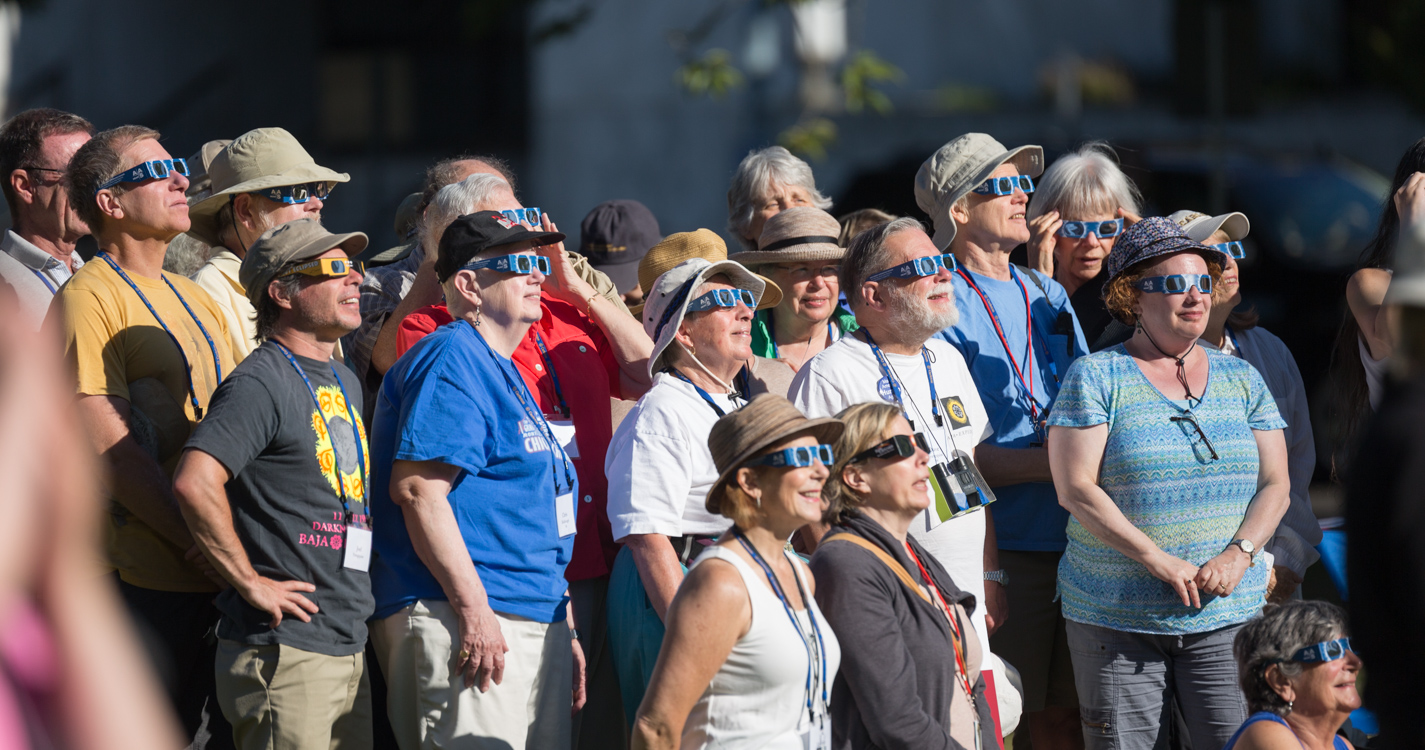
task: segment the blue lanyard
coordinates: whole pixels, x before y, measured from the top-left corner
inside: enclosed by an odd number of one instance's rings
[[[182,345],[150,302],[138,287],[116,262],[104,250],[96,255],[105,261],[130,287],[134,291],[176,346],[183,362],[188,379],[190,401],[195,413],[195,418],[201,420],[204,412],[199,404],[192,369]],[[192,309],[166,275],[161,277],[179,300],[207,341],[214,362],[216,382],[222,382],[222,372],[220,359],[213,339]]]
[[[551,464],[553,464],[555,450],[563,463],[567,491],[573,492],[574,481],[570,468],[570,460],[562,447],[554,436],[540,409],[530,407],[536,401],[528,392],[522,378],[515,378],[520,382],[514,383],[496,354],[473,324],[469,324],[471,330],[490,355],[503,376],[510,391],[515,395],[528,418],[537,426],[551,447]],[[560,492],[557,472],[553,475],[556,495]]]
[[[352,406],[340,377],[333,364],[332,374],[341,392],[351,426],[357,451],[359,474],[364,486],[368,476],[360,432]],[[319,416],[325,424],[326,419],[315,390],[305,371],[290,350],[275,340],[271,342],[277,347],[300,377],[306,386]],[[328,435],[332,442],[333,460],[335,466],[338,486],[338,496],[342,503],[348,523],[352,518],[342,475],[343,471],[339,459],[339,452],[336,447],[335,438],[328,427]],[[369,503],[365,503],[365,491],[363,488],[362,499],[364,508],[369,518]]]
[[[559,412],[566,419],[571,418],[571,413],[563,395],[559,379],[545,343],[539,333],[535,331],[535,339],[547,371],[552,380],[553,386],[558,403]]]
[[[48,278],[41,271],[31,268],[30,270],[37,276],[48,289],[52,295],[57,294],[57,289]]]
[[[808,652],[809,662],[805,692],[809,721],[814,720],[813,693],[813,674],[818,656],[821,668],[816,681],[820,687],[822,706],[829,706],[829,700],[826,681],[827,666],[824,640],[812,608],[812,603],[808,597],[793,563],[793,575],[815,637],[815,654],[811,641],[803,631],[776,576],[755,548],[748,541],[739,528],[735,526],[731,529],[734,536],[753,559],[762,569],[774,592],[781,602],[798,635]]]
[[[914,431],[915,421],[906,408],[903,398],[901,388],[888,360],[874,341],[872,335],[868,329],[862,327],[867,342],[877,359],[880,367],[888,382],[897,404]],[[927,348],[922,344],[921,353],[926,371],[932,403],[931,407],[936,426],[943,426],[943,419],[939,410],[939,401],[932,370],[930,354]]]
[[[700,397],[712,408],[719,418],[725,416],[726,412],[712,399],[710,394],[702,388],[694,383],[683,373],[670,366],[664,369],[663,372],[670,374],[693,387]],[[737,377],[742,383],[742,398],[745,399],[750,390],[750,383],[748,369],[745,365],[739,372]],[[730,398],[737,394],[729,394]]]

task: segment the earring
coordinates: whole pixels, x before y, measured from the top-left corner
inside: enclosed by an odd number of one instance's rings
[[[481,307],[477,306],[475,313],[475,319],[473,325],[478,328],[481,324]]]
[[[1293,701],[1287,701],[1286,709],[1286,713],[1289,714],[1292,712],[1294,703]]]
[[[761,494],[759,491],[754,497],[756,505],[759,510],[762,508],[761,498]]]

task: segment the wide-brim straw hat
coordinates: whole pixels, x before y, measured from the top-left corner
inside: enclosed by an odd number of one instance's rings
[[[845,249],[839,245],[840,223],[830,214],[818,208],[807,206],[799,206],[777,213],[766,221],[758,241],[758,250],[735,253],[728,258],[746,265],[819,261],[839,261],[844,257]]]
[[[699,286],[713,276],[726,275],[734,288],[747,290],[760,299],[768,283],[736,262],[725,260],[713,264],[702,258],[692,258],[678,265],[655,280],[645,302],[644,330],[655,343],[648,364],[650,378],[662,369],[665,363],[664,354],[673,341]]]
[[[214,158],[207,171],[211,184],[211,194],[199,200],[190,200],[189,213],[191,225],[188,233],[210,245],[219,246],[217,214],[236,194],[262,191],[271,188],[318,182],[336,183],[349,181],[350,176],[318,165],[290,132],[280,128],[259,128],[243,134],[226,146]]]
[[[1203,244],[1216,232],[1220,229],[1226,233],[1229,241],[1240,241],[1250,233],[1250,223],[1247,217],[1239,211],[1213,216],[1190,210],[1179,210],[1166,217],[1177,224],[1190,239]]]
[[[712,427],[707,441],[719,476],[706,496],[705,507],[710,513],[721,514],[721,504],[729,484],[737,471],[749,460],[764,452],[770,447],[807,432],[824,444],[834,444],[844,432],[845,424],[832,417],[809,419],[783,396],[766,393],[755,397],[747,406],[722,417]]]
[[[916,176],[914,192],[917,204],[931,217],[934,228],[933,243],[944,252],[956,235],[956,224],[949,211],[957,201],[986,180],[1005,162],[1013,163],[1021,174],[1036,178],[1044,171],[1044,156],[1041,146],[1029,145],[1008,149],[991,136],[981,133],[968,133],[948,142],[922,164]]]
[[[728,260],[726,245],[717,233],[704,228],[670,235],[652,247],[638,265],[638,281],[647,301],[656,280],[671,269],[690,259],[700,258],[713,263]],[[783,296],[779,286],[764,277],[756,276],[765,284],[757,309],[769,309],[779,304]],[[630,307],[630,312],[646,324],[644,317],[645,304],[641,303]]]

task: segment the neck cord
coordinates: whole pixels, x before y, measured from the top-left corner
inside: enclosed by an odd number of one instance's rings
[[[57,294],[57,289],[43,272],[32,268],[30,270],[40,279],[50,292],[52,296]]]
[[[504,364],[480,332],[478,328],[466,321],[474,335],[486,349],[505,380],[508,389],[517,399],[529,419],[540,431],[541,436],[545,438],[550,446],[551,469],[556,495],[560,492],[558,473],[552,469],[556,453],[563,464],[567,492],[573,492],[575,487],[574,478],[570,468],[571,462],[537,405],[533,396],[529,394],[522,378],[516,372],[516,377],[512,379]]]
[[[348,501],[349,494],[343,480],[343,471],[334,439],[329,428],[325,428],[326,414],[319,397],[304,369],[290,350],[275,339],[271,341],[283,355],[305,384],[332,445],[333,464],[337,480],[337,493],[346,515],[346,522],[351,523],[353,518]],[[363,441],[354,411],[341,379],[334,366],[331,365],[332,374],[341,393],[343,404],[335,405],[339,409],[344,407],[352,428],[353,439],[356,446],[358,465],[357,485],[352,487],[350,497],[360,497],[368,519],[370,514],[369,505],[366,501],[367,466],[364,455]]]
[[[552,358],[542,337],[537,330],[532,330],[545,367],[551,379],[558,405],[559,413],[566,419],[571,419],[571,412],[562,393],[561,385],[553,363]]]
[[[952,637],[952,645],[958,669],[957,682],[964,691],[972,712],[976,714],[976,737],[978,746],[979,726],[972,686],[970,685],[965,651],[966,647],[964,631],[945,599],[942,592],[929,575],[927,570],[907,540],[905,547],[911,558],[916,564],[926,585],[933,591],[950,625]]]
[[[962,278],[980,298],[1009,360],[1013,371],[1028,401],[1031,419],[1038,431],[1040,405],[1033,393],[1034,375],[1034,364],[1032,312],[1029,296],[1023,283],[1011,266],[1010,273],[1011,277],[1019,287],[1025,301],[1026,317],[1026,340],[1025,363],[1023,368],[1018,364],[1003,330],[994,306],[965,269],[960,267],[957,272]],[[1028,373],[1027,381],[1024,373],[1027,369]]]
[[[667,373],[693,387],[698,394],[713,410],[719,418],[726,415],[725,411],[715,402],[707,391],[693,382],[683,373],[672,366],[664,367],[663,372]],[[744,389],[750,389],[748,369],[745,365],[739,373],[738,377],[743,383]],[[739,394],[736,389],[730,388],[728,394],[729,400],[739,398]],[[744,394],[749,391],[744,390]],[[745,395],[741,397],[745,400]]]
[[[1164,356],[1174,360],[1176,364],[1176,378],[1184,388],[1186,399],[1190,401],[1195,400],[1201,403],[1201,398],[1193,395],[1188,384],[1185,369],[1185,360],[1192,352],[1195,347],[1195,343],[1190,345],[1187,351],[1180,357],[1168,353],[1158,346],[1146,329],[1139,322],[1138,329],[1143,333],[1154,349]]]
[[[910,417],[903,398],[901,388],[888,360],[875,342],[868,328],[861,329],[864,333],[866,341],[872,350],[887,379],[896,402],[914,429],[914,420]],[[931,365],[932,361],[929,349],[922,344],[920,351],[925,367],[931,398],[931,411],[936,426],[944,426],[943,418],[939,409],[939,401]]]

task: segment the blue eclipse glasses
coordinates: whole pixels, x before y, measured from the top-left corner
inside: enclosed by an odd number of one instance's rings
[[[536,227],[540,225],[542,213],[541,208],[529,208],[513,209],[501,210],[500,213],[507,219],[516,223],[523,223],[532,227]]]
[[[160,179],[168,177],[172,172],[185,176],[189,176],[189,170],[185,160],[181,158],[154,160],[139,164],[111,178],[96,188],[95,193],[115,186],[121,183],[134,182],[141,182],[151,179]]]
[[[1349,651],[1354,653],[1349,637],[1343,637],[1333,640],[1314,644],[1296,651],[1288,661],[1304,663],[1330,662],[1344,657],[1345,653]]]
[[[1103,239],[1117,237],[1123,230],[1124,220],[1121,218],[1102,221],[1064,221],[1056,234],[1067,238],[1080,239],[1093,235]]]
[[[491,269],[500,272],[529,275],[537,268],[541,274],[547,276],[551,274],[551,265],[549,259],[543,256],[523,254],[512,254],[504,256],[469,262],[460,269],[463,270]]]
[[[756,459],[750,460],[747,465],[756,465],[776,467],[808,467],[817,462],[829,467],[834,463],[834,455],[832,445],[820,444],[819,445],[788,448],[768,454]]]
[[[688,313],[699,312],[717,307],[735,308],[739,302],[754,310],[758,301],[751,291],[743,289],[715,289],[691,301],[686,309]]]
[[[1012,195],[1017,189],[1027,194],[1034,192],[1035,188],[1033,181],[1028,175],[1019,175],[1015,176],[991,177],[971,191],[983,195],[990,195],[1003,196]]]
[[[1136,288],[1148,293],[1171,294],[1184,294],[1191,288],[1195,286],[1202,295],[1210,295],[1212,291],[1212,280],[1209,274],[1178,274],[1143,278],[1135,284]]]
[[[321,200],[326,200],[331,190],[331,185],[326,182],[314,182],[296,185],[274,187],[253,192],[276,202],[287,204],[303,204],[314,198]]]
[[[1227,255],[1236,260],[1240,260],[1245,258],[1245,252],[1241,241],[1231,241],[1226,243],[1213,244],[1211,247]]]
[[[871,275],[865,280],[878,282],[887,278],[912,278],[936,275],[942,268],[954,272],[958,267],[954,255],[945,254],[937,256],[928,256],[914,259]]]

